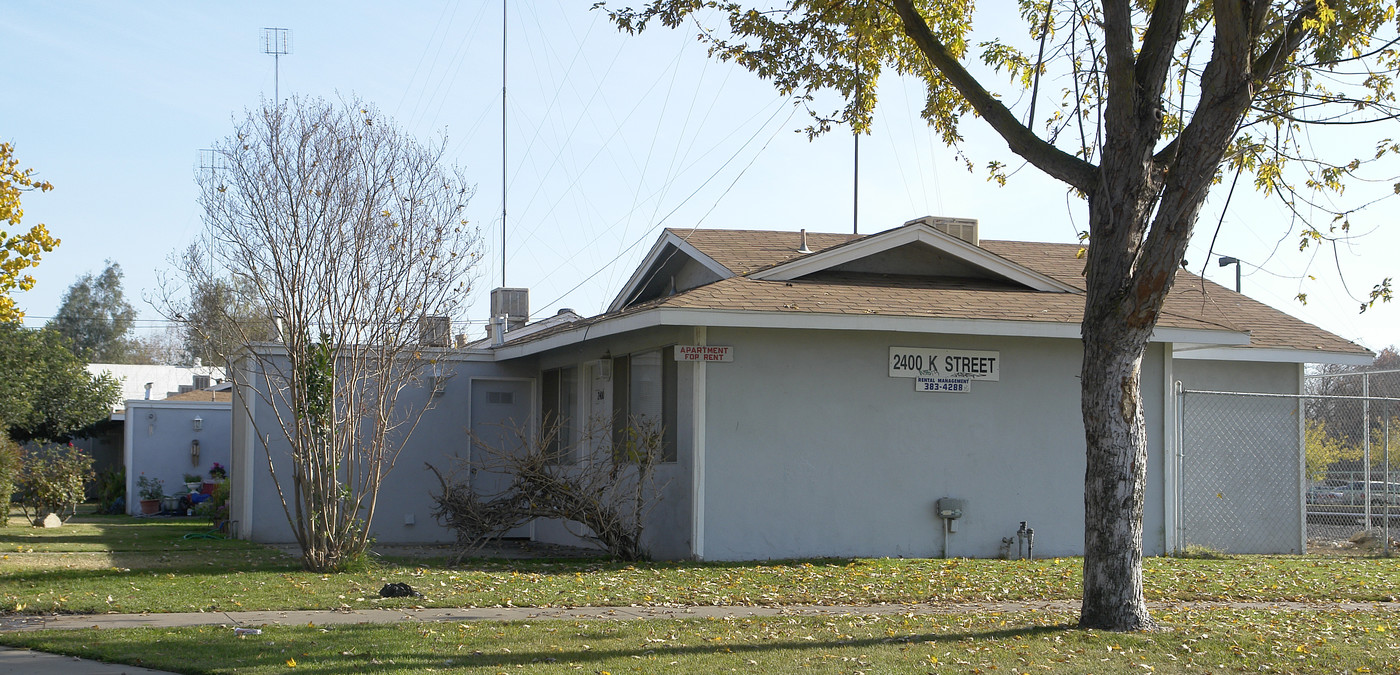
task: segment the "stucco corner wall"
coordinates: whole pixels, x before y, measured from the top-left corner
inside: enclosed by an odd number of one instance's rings
[[[1079,401],[1080,342],[1069,340],[862,332],[710,329],[710,344],[734,346],[734,363],[710,364],[707,379],[705,558],[719,560],[826,556],[995,557],[1022,520],[1035,529],[1037,555],[1077,555],[1083,547],[1084,438]],[[1001,360],[1000,382],[974,381],[970,393],[919,393],[911,380],[887,375],[890,346],[999,351]],[[1144,408],[1149,411],[1150,456],[1146,547],[1151,553],[1162,550],[1162,350],[1155,344],[1144,364]],[[945,537],[934,505],[941,496],[967,500],[957,533]]]
[[[164,494],[169,496],[184,490],[183,474],[198,474],[207,480],[209,471],[216,462],[226,468],[231,464],[232,417],[230,403],[148,400],[133,400],[126,403],[125,422],[126,428],[127,512],[134,515],[140,513],[139,477],[144,476],[162,481]],[[192,441],[200,441],[197,462],[191,453]],[[195,421],[197,417],[200,422],[197,430]]]

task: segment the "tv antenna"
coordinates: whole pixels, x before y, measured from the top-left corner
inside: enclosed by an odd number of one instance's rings
[[[217,149],[199,149],[199,164],[198,168],[212,176],[222,171],[225,167],[225,163],[223,155]]]
[[[280,106],[280,92],[279,88],[280,70],[279,56],[292,53],[292,42],[290,29],[282,28],[263,28],[262,38],[263,48],[263,53],[274,55],[274,101]]]

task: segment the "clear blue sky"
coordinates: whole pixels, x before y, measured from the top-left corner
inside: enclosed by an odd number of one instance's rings
[[[236,119],[274,93],[274,61],[260,50],[262,27],[291,28],[294,53],[279,59],[282,97],[355,95],[372,102],[420,138],[446,132],[450,156],[478,182],[469,214],[488,240],[476,301],[466,317],[475,336],[487,312],[486,291],[501,284],[501,3],[497,1],[200,3],[141,1],[28,2],[0,0],[0,41],[10,55],[0,138],[15,145],[19,159],[57,187],[25,198],[25,224],[43,222],[64,243],[36,269],[37,287],[16,297],[34,325],[54,313],[69,283],[113,259],[126,271],[126,287],[150,331],[160,316],[140,298],[153,292],[169,255],[189,243],[202,228],[193,178],[200,149],[229,134]],[[585,0],[508,0],[507,183],[510,187],[506,283],[530,288],[532,309],[542,316],[567,306],[587,315],[603,310],[663,227],[749,228],[849,232],[852,226],[851,137],[842,131],[809,143],[801,132],[806,116],[748,72],[708,60],[689,30],[620,35]],[[874,135],[861,139],[860,230],[869,234],[926,214],[978,218],[983,238],[1070,242],[1084,226],[1083,208],[1058,185],[1027,167],[1002,188],[967,170],[916,118],[923,101],[917,84],[884,80]],[[1217,221],[1224,222],[1214,251],[1244,259],[1244,292],[1375,350],[1400,341],[1400,304],[1358,313],[1336,269],[1341,266],[1354,297],[1395,271],[1400,231],[1385,218],[1390,202],[1354,218],[1360,230],[1377,229],[1356,247],[1299,254],[1286,210],[1241,188],[1221,221],[1224,187],[1217,190],[1188,255],[1192,270],[1233,286],[1233,268],[1220,269],[1206,252]],[[992,158],[1019,165],[1001,142],[970,119],[965,149],[979,167]],[[1292,299],[1301,291],[1310,297],[1306,307]]]

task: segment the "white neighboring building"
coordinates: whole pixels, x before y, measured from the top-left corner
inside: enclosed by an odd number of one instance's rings
[[[122,420],[126,402],[132,400],[162,400],[173,394],[192,390],[205,389],[226,379],[225,370],[220,367],[198,365],[192,366],[144,365],[92,363],[86,366],[87,371],[96,377],[105,372],[112,375],[121,383],[122,395],[113,408],[113,420]]]

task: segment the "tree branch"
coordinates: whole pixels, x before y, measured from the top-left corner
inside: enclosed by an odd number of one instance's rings
[[[911,0],[893,0],[894,7],[901,18],[905,33],[919,48],[934,66],[1006,142],[1012,151],[1051,176],[1081,190],[1088,191],[1096,185],[1098,168],[1094,165],[1065,152],[1035,135],[1029,128],[1019,122],[1010,110],[980,84],[947,49],[934,34]]]

